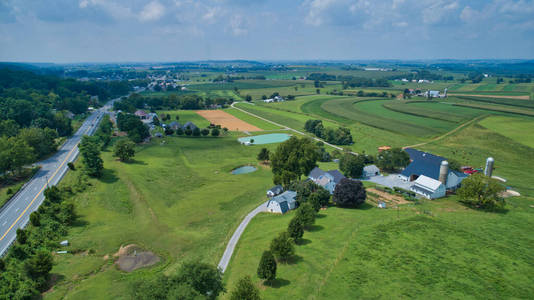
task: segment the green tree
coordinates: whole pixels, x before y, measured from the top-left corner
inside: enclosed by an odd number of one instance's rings
[[[269,160],[270,152],[267,148],[262,148],[258,154],[257,158],[258,160],[267,161]]]
[[[366,196],[366,191],[361,181],[349,179],[344,177],[336,186],[332,199],[334,203],[339,206],[344,207],[357,207],[364,203]]]
[[[83,160],[85,170],[89,176],[95,177],[99,177],[102,175],[103,167],[103,161],[100,155],[100,146],[98,142],[98,138],[95,137],[83,136],[80,144],[79,145],[80,152],[82,156],[82,162]]]
[[[296,216],[299,217],[302,224],[305,228],[309,228],[311,226],[315,223],[316,213],[316,211],[310,202],[306,202],[299,207],[296,212]]]
[[[190,136],[194,133],[193,132],[189,127],[184,130],[186,131],[184,131],[186,136]]]
[[[208,128],[205,128],[201,130],[201,134],[202,136],[206,136],[209,135],[210,131]]]
[[[252,100],[252,99],[251,95],[246,95],[245,99],[247,102],[251,102]]]
[[[135,156],[135,143],[134,143],[130,140],[126,139],[122,139],[116,142],[114,146],[113,156],[119,158],[121,162],[122,161],[128,161],[133,157]]]
[[[194,128],[192,132],[192,135],[196,137],[200,136],[201,134],[200,129],[198,128]]]
[[[264,251],[260,260],[257,271],[257,274],[260,279],[263,279],[269,281],[276,279],[277,264],[272,252],[267,250],[268,251]]]
[[[473,207],[491,210],[502,208],[505,206],[505,202],[501,194],[505,191],[505,187],[501,185],[496,181],[480,173],[475,173],[462,181],[462,186],[458,189],[457,193],[460,198],[460,201]]]
[[[353,178],[359,178],[363,175],[364,161],[361,154],[357,156],[350,153],[345,153],[342,157],[339,162],[339,169],[343,172],[345,176]]]
[[[36,227],[39,226],[40,226],[40,216],[39,212],[35,211],[30,214],[30,221],[32,225]]]
[[[30,278],[34,279],[47,278],[52,268],[53,264],[53,258],[50,253],[42,250],[36,252],[33,256],[26,260],[24,264],[24,268]]]
[[[176,131],[176,133],[179,137],[180,136],[184,135],[184,130],[182,128],[178,128]]]
[[[214,266],[205,263],[197,262],[185,262],[180,268],[177,275],[171,279],[175,282],[185,283],[188,284],[201,294],[206,296],[210,299],[216,299],[219,294],[225,291],[224,285],[222,279],[222,272]]]
[[[217,128],[213,128],[211,131],[211,135],[215,137],[219,136],[220,134],[220,130]]]
[[[294,248],[293,240],[287,231],[279,233],[279,235],[272,240],[270,246],[270,250],[277,259],[279,261],[287,261],[293,256],[295,251]]]
[[[167,292],[166,299],[169,300],[201,300],[206,299],[206,297],[202,295],[191,286],[187,284],[179,284],[169,287],[169,291]],[[150,299],[154,299],[152,294],[149,298]]]
[[[298,215],[295,215],[291,220],[288,226],[287,232],[288,232],[291,237],[296,242],[300,239],[301,239],[304,233],[304,227],[302,219],[302,217]]]
[[[16,239],[19,244],[24,244],[26,243],[28,238],[27,233],[24,229],[18,228],[16,232]]]
[[[22,169],[26,164],[30,164],[35,159],[35,155],[32,147],[27,144],[24,140],[17,137],[13,137],[8,139],[8,149],[4,153],[7,155],[3,158],[8,160],[3,163],[7,169],[13,172],[22,173]]]
[[[316,163],[319,158],[317,147],[311,139],[305,138],[299,139],[295,137],[291,137],[290,139],[280,144],[271,156],[271,165],[274,176],[273,180],[275,184],[283,184],[287,187],[292,181],[300,179],[301,175],[307,175],[313,168],[317,166]]]
[[[376,158],[376,163],[379,168],[388,171],[395,171],[402,168],[406,167],[410,162],[410,157],[406,152],[399,148],[395,148],[383,151],[378,154]]]
[[[245,276],[238,281],[234,289],[230,295],[230,300],[259,300],[261,299],[258,288],[254,285],[250,277],[251,276]]]

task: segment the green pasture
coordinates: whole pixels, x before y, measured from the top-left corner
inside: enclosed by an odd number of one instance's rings
[[[212,264],[217,264],[232,233],[245,215],[265,200],[265,191],[272,186],[272,173],[268,169],[258,166],[258,171],[244,175],[231,175],[230,171],[236,167],[248,164],[257,165],[256,156],[259,148],[240,145],[234,136],[215,138],[166,137],[138,147],[134,162],[122,163],[113,158],[109,150],[103,153],[105,170],[102,179],[90,179],[87,190],[74,196],[78,221],[65,238],[72,244],[66,249],[79,254],[55,255],[55,264],[52,273],[59,279],[53,290],[44,296],[49,299],[131,299],[129,292],[134,281],[152,277],[158,273],[172,273],[184,260],[199,259]],[[121,245],[134,243],[154,252],[162,258],[162,262],[154,267],[127,273],[118,270],[112,263],[112,256]],[[78,186],[77,179],[81,172],[79,167],[76,171],[68,173],[60,186]],[[265,145],[272,150],[277,144]]]
[[[378,209],[369,205],[361,209],[344,209],[332,207],[320,212],[315,225],[305,233],[302,242],[296,246],[296,257],[289,264],[278,264],[277,277],[271,286],[262,284],[255,272],[263,251],[268,249],[270,241],[280,232],[286,230],[287,225],[294,214],[278,215],[262,214],[253,219],[240,240],[225,276],[229,286],[233,286],[239,278],[249,274],[258,286],[264,299],[346,299],[389,298],[524,298],[533,292],[533,278],[525,275],[534,271],[531,261],[534,256],[529,250],[534,240],[529,234],[530,228],[534,224],[531,211],[524,207],[514,208],[506,214],[489,214],[465,208],[450,198],[417,205],[402,206],[398,209]]]
[[[506,116],[493,116],[495,117],[486,118],[480,122],[480,124],[490,130],[499,134],[507,137],[513,140],[518,143],[522,144],[534,149],[534,119],[532,118],[504,117]]]

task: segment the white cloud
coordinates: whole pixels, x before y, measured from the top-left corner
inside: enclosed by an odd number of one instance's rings
[[[329,7],[339,1],[336,0],[313,0],[304,5],[309,5],[309,10],[307,15],[305,18],[306,23],[316,26],[322,25],[324,21],[323,18],[323,14]]]
[[[152,21],[160,19],[164,14],[165,12],[165,8],[162,4],[157,1],[153,1],[144,6],[144,7],[139,14],[139,20],[144,21]]]
[[[239,15],[235,15],[231,17],[229,25],[231,32],[234,36],[239,36],[244,35],[248,33],[247,23],[245,19],[241,16]]]

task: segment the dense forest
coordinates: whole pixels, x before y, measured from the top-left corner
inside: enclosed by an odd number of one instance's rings
[[[127,82],[113,82],[79,81],[72,79],[66,79],[51,75],[40,75],[27,70],[6,68],[0,68],[0,165],[1,183],[18,176],[22,173],[23,167],[56,151],[57,147],[57,138],[71,135],[73,132],[72,119],[79,115],[83,117],[89,106],[98,106],[111,98],[128,93],[131,85]]]

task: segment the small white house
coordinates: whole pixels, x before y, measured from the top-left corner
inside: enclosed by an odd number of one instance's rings
[[[297,193],[293,191],[287,191],[283,193],[270,199],[267,204],[267,211],[273,213],[278,213],[283,214],[290,210],[295,209],[296,203],[296,197]]]
[[[415,181],[410,190],[426,198],[430,199],[434,199],[444,197],[446,193],[446,189],[444,185],[439,181],[431,178],[424,175],[420,175]]]

